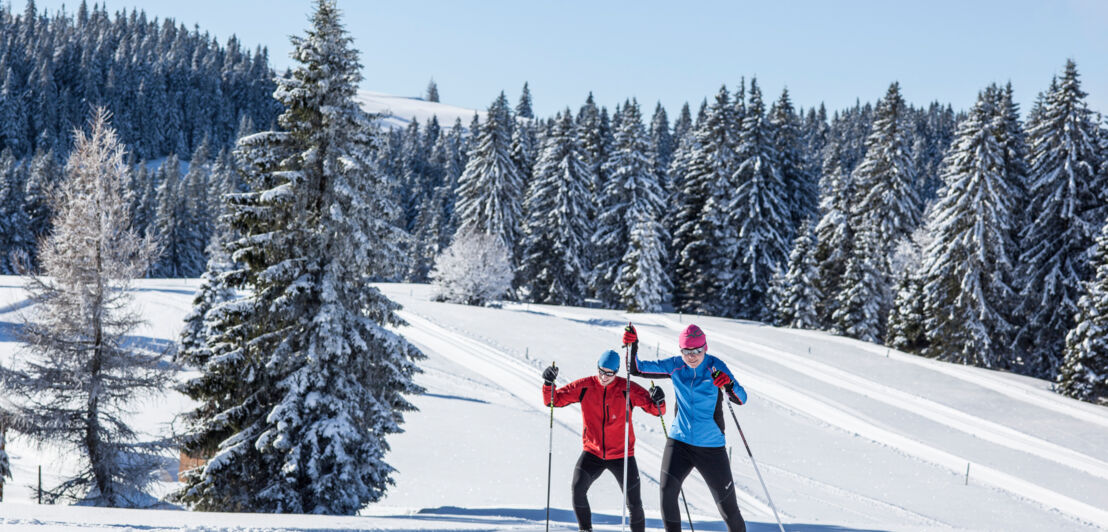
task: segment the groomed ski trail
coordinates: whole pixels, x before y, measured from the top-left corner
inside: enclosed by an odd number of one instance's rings
[[[864,436],[878,443],[892,447],[917,458],[943,467],[960,475],[970,460],[919,441],[883,428],[841,407],[835,408],[828,401],[795,389],[762,372],[738,362],[747,376],[753,376],[762,392],[794,409],[850,432]],[[1021,498],[1029,500],[1048,508],[1054,508],[1074,518],[1108,529],[1108,511],[983,464],[975,463],[974,475],[977,482],[987,484]],[[725,333],[716,332],[714,337],[742,352],[780,363],[777,359],[770,357],[761,350],[772,350],[782,354],[779,350],[764,345],[735,338]],[[683,329],[683,325],[665,316],[653,315],[654,322],[677,332]],[[816,370],[809,369],[801,373],[818,378]]]
[[[410,325],[399,330],[406,338],[462,365],[484,375],[539,414],[549,417],[549,409],[541,404],[541,391],[536,384],[537,371],[518,356],[511,355],[461,334],[451,331],[409,311],[403,310],[397,313]],[[648,472],[660,470],[662,450],[639,438],[636,442],[636,456],[640,462],[640,474],[657,485],[657,479]],[[737,489],[738,498],[760,519],[773,519],[772,508],[750,493]],[[578,409],[555,409],[555,419],[559,426],[579,436],[580,414]],[[687,502],[699,515],[708,516],[715,512],[715,501],[691,499]],[[654,432],[653,428],[643,425],[641,416],[634,419],[636,431]],[[696,478],[690,476],[687,482]]]
[[[812,337],[821,341],[829,341],[865,351],[877,356],[911,364],[976,385],[1029,405],[1051,410],[1056,413],[1081,420],[1108,429],[1108,414],[1101,407],[1073,402],[1051,391],[1036,388],[980,370],[980,368],[967,367],[904,353],[889,348],[852,339],[835,336],[820,332],[795,329],[789,331],[795,335]]]

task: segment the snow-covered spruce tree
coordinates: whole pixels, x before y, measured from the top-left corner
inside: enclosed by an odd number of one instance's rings
[[[664,191],[668,191],[670,187],[667,171],[672,160],[673,153],[676,148],[676,142],[671,132],[668,117],[664,107],[658,101],[653,114],[649,129],[649,133],[655,171]]]
[[[524,225],[520,276],[528,300],[540,303],[564,305],[579,305],[583,303],[587,287],[587,273],[582,256],[592,232],[591,223],[588,217],[590,199],[587,187],[592,178],[582,158],[583,154],[576,140],[572,113],[567,109],[564,114],[559,114],[554,128],[544,141],[544,145],[535,169],[535,176],[529,188],[525,208],[527,215]]]
[[[423,153],[421,129],[418,120],[412,120],[402,132],[399,150],[399,165],[396,169],[395,177],[399,178],[394,182],[393,187],[396,193],[395,197],[402,210],[401,225],[406,231],[411,232],[415,230],[415,220],[418,215],[420,206],[425,197],[425,176],[429,153]]]
[[[1108,404],[1108,224],[1105,225],[1098,237],[1091,265],[1095,270],[1095,278],[1086,285],[1086,291],[1079,301],[1075,327],[1067,333],[1063,362],[1057,377],[1058,391],[1071,397],[1095,403]]]
[[[886,329],[885,345],[906,353],[921,354],[928,345],[925,327],[924,306],[925,298],[923,280],[920,273],[907,270],[903,270],[895,286],[895,294]]]
[[[1016,268],[1018,269],[1020,239],[1020,232],[1030,224],[1030,217],[1027,211],[1028,195],[1028,176],[1026,135],[1020,119],[1019,105],[1014,100],[1012,86],[1010,82],[996,94],[999,120],[995,130],[1002,153],[1002,172],[1004,180],[1012,186],[1012,203],[1011,240],[1016,247],[1012,258],[1017,261]]]
[[[887,320],[885,336],[885,345],[907,353],[921,354],[927,345],[924,310],[924,252],[931,247],[933,236],[925,224],[915,230],[911,237],[900,241],[890,259],[890,269],[896,277],[893,292],[893,304]]]
[[[193,301],[192,309],[185,319],[184,326],[179,336],[177,355],[179,360],[196,368],[203,368],[213,355],[212,346],[208,344],[208,339],[213,337],[214,327],[218,320],[218,314],[211,311],[215,308],[236,298],[235,290],[228,284],[227,274],[242,266],[235,264],[227,250],[227,244],[241,236],[233,231],[226,218],[217,219],[212,238],[207,250],[208,261]],[[224,200],[222,194],[216,198],[220,205],[213,206],[214,210],[222,211]],[[185,385],[181,390],[188,395],[200,392]],[[191,385],[194,389],[199,380],[194,380]]]
[[[512,135],[511,148],[511,157],[519,171],[525,189],[531,182],[535,164],[535,151],[536,136],[534,130],[534,121],[524,119],[515,124]]]
[[[871,228],[863,228],[855,237],[855,253],[847,258],[842,280],[843,291],[836,294],[837,304],[833,317],[837,330],[848,336],[869,342],[881,342],[884,324],[882,302],[887,300],[888,282],[885,272],[889,271],[887,257],[879,251],[885,247],[883,242],[878,241],[875,231]]]
[[[814,254],[816,241],[814,224],[806,220],[801,226],[800,231],[795,240],[789,257],[788,268],[781,278],[778,297],[774,303],[777,324],[801,329],[819,329],[820,323],[817,306],[823,297],[816,283],[817,267]]]
[[[584,160],[594,180],[589,186],[589,190],[594,196],[594,209],[590,217],[594,219],[599,214],[595,211],[600,207],[597,201],[601,193],[604,181],[602,165],[606,158],[608,142],[604,137],[611,132],[606,130],[601,118],[601,110],[595,103],[593,95],[590,91],[585,102],[578,111],[575,119],[577,139],[585,155]]]
[[[434,268],[430,274],[435,292],[433,298],[439,301],[481,306],[491,303],[508,293],[514,275],[510,263],[510,254],[507,248],[499,238],[479,232],[461,232],[455,237],[454,241],[436,260]]]
[[[891,304],[889,286],[882,286],[878,291],[872,287],[853,287],[850,282],[888,282],[891,276],[887,254],[904,238],[911,234],[918,226],[921,215],[915,176],[912,165],[909,110],[899,92],[899,84],[894,82],[876,108],[871,133],[866,139],[866,154],[852,174],[855,189],[848,222],[857,230],[853,261],[866,261],[866,265],[854,273],[867,272],[865,276],[856,275],[852,278],[844,274],[843,292],[854,294],[866,293],[882,298],[868,303],[876,306],[876,324],[850,324],[841,320],[847,316],[870,319],[870,315],[848,310],[840,313],[836,323],[865,333],[866,337],[876,330],[876,339],[884,338],[883,331]],[[870,242],[864,247],[856,241],[861,233],[869,233]],[[864,252],[872,254],[857,256]]]
[[[593,240],[594,248],[612,253],[603,255],[612,259],[596,265],[596,280],[593,285],[599,288],[597,295],[610,305],[622,307],[634,312],[656,312],[672,286],[663,268],[664,242],[669,239],[660,221],[663,207],[662,190],[653,166],[650,143],[637,101],[626,102],[621,110],[612,148],[604,167],[608,177],[600,199],[601,210]]]
[[[480,127],[473,142],[465,169],[458,182],[456,206],[456,215],[459,221],[458,232],[479,232],[498,237],[511,254],[517,242],[517,234],[522,218],[522,204],[526,187],[519,169],[511,157],[512,120],[507,98],[502,92],[489,107],[485,121]],[[515,263],[513,252],[511,262]]]
[[[433,264],[434,258],[449,245],[456,229],[457,221],[455,214],[456,190],[457,183],[466,166],[467,136],[459,118],[451,129],[442,132],[432,149],[432,163],[441,168],[441,181],[432,193],[431,202],[431,212],[427,215],[421,215],[428,225],[426,237],[422,240],[428,253],[428,264]],[[419,231],[425,231],[421,224]]]
[[[185,195],[186,205],[189,216],[193,222],[193,237],[186,243],[190,247],[189,256],[199,257],[198,263],[189,265],[195,269],[183,271],[186,277],[197,277],[203,273],[208,258],[207,249],[211,241],[215,225],[214,215],[218,210],[219,198],[210,197],[212,173],[212,164],[209,143],[206,139],[199,144],[190,159],[189,168],[182,181],[182,191]]]
[[[632,224],[628,252],[623,258],[623,262],[616,285],[622,306],[630,312],[661,312],[663,303],[670,297],[673,284],[665,267],[666,263],[665,229],[658,220],[657,215],[645,210],[640,210],[633,213],[634,220]]]
[[[1033,216],[1022,235],[1019,278],[1023,284],[1017,312],[1025,326],[1018,331],[1015,347],[1024,356],[1015,369],[1019,372],[1042,377],[1054,377],[1060,364],[1067,331],[1073,328],[1082,283],[1091,277],[1087,254],[1105,217],[1105,210],[1108,206],[1108,185],[1097,173],[1100,157],[1097,145],[1097,125],[1084,100],[1086,94],[1081,88],[1075,63],[1068,61],[1061,79],[1047,94],[1041,112],[1028,131],[1030,167],[1027,212]]]
[[[1004,155],[997,129],[1003,125],[1003,116],[996,106],[998,89],[994,84],[978,95],[978,100],[958,129],[954,143],[944,160],[940,174],[944,185],[939,191],[937,202],[931,210],[928,226],[933,239],[925,254],[923,270],[925,300],[924,313],[928,344],[925,355],[949,361],[992,368],[1007,366],[1013,328],[1011,319],[1016,248],[1011,239],[1015,190],[1004,174]]]
[[[819,214],[819,188],[818,184],[819,178],[822,174],[822,166],[825,150],[830,141],[830,127],[825,106],[821,103],[818,109],[809,109],[803,123],[801,136],[804,171],[811,178],[816,196],[812,199],[815,203],[812,207],[812,211],[817,218]]]
[[[133,220],[133,228],[141,235],[156,235],[157,209],[157,199],[158,185],[157,172],[150,172],[144,160],[131,169],[132,216]]]
[[[429,81],[426,91],[425,100],[431,102],[440,102],[440,97],[436,82],[435,82],[433,78]]]
[[[854,231],[849,222],[850,202],[855,190],[850,175],[844,172],[841,160],[841,145],[834,140],[826,146],[821,180],[820,217],[815,228],[816,240],[814,253],[817,266],[815,284],[823,297],[817,306],[821,328],[836,333],[841,333],[832,317],[839,306],[837,295],[841,288],[847,260],[853,253]]]
[[[741,77],[738,87],[735,92],[733,113],[736,129],[737,130],[740,128],[747,113],[747,102],[745,77]],[[756,79],[752,79],[752,88],[756,83]]]
[[[590,283],[596,297],[609,307],[620,305],[615,284],[627,246],[632,221],[629,201],[633,201],[637,187],[641,187],[644,179],[654,179],[652,167],[649,162],[650,150],[637,108],[628,101],[617,107],[615,118],[615,142],[609,155],[601,167],[602,172],[608,177],[596,195],[597,212],[595,231],[591,236],[591,244],[593,263],[592,279]],[[637,129],[624,115],[624,111],[636,113],[635,117],[640,119]],[[628,122],[626,127],[621,126],[624,122]]]
[[[151,276],[169,278],[198,276],[204,269],[205,261],[203,249],[207,242],[191,204],[187,184],[181,177],[179,161],[175,155],[171,154],[157,172],[160,185],[158,192],[157,217],[154,225],[156,238],[163,249],[161,257],[151,271]]]
[[[893,83],[877,106],[871,132],[866,139],[866,155],[851,175],[855,186],[855,198],[851,215],[856,227],[872,227],[878,242],[883,243],[886,249],[892,249],[899,240],[911,234],[920,223],[922,207],[918,198],[915,174],[912,166],[909,109],[900,94],[898,83]]]
[[[734,249],[731,245],[736,229],[733,225],[728,225],[727,212],[734,188],[732,179],[735,169],[736,126],[734,119],[734,111],[727,88],[723,86],[693,134],[687,158],[679,161],[684,168],[684,175],[674,175],[675,182],[681,186],[676,195],[673,247],[676,258],[674,284],[674,306],[684,312],[704,314],[723,314],[732,306],[721,300],[722,290],[730,280],[732,255],[727,254]]]
[[[521,93],[515,109],[515,113],[518,118],[529,119],[535,119],[532,107],[532,97],[529,89],[529,85],[526,81],[521,89]]]
[[[101,108],[94,113],[89,134],[78,132],[66,168],[67,178],[55,194],[53,231],[40,247],[42,277],[29,277],[27,287],[35,304],[24,325],[23,338],[27,345],[18,352],[16,366],[0,370],[5,396],[14,403],[12,428],[36,441],[74,449],[80,465],[76,473],[46,492],[49,502],[64,497],[99,506],[128,507],[149,506],[157,501],[141,492],[155,479],[154,472],[169,465],[159,453],[165,447],[157,442],[138,442],[139,436],[124,419],[135,399],[164,391],[173,375],[161,356],[126,340],[142,320],[131,308],[130,282],[144,273],[154,257],[156,246],[130,229],[129,205],[125,198],[126,168],[122,158],[124,149],[108,122],[109,114]]]
[[[407,277],[414,282],[426,282],[435,259],[446,246],[453,231],[451,214],[452,214],[454,186],[440,185],[433,190],[431,195],[423,202],[415,223],[416,232],[412,236],[413,247]]]
[[[680,143],[682,139],[687,138],[691,133],[693,129],[693,122],[690,109],[688,102],[685,102],[673,124],[673,137],[676,150],[676,145]]]
[[[727,302],[729,314],[743,318],[769,322],[773,319],[772,303],[767,296],[773,275],[785,267],[788,258],[790,226],[792,222],[788,186],[783,180],[779,169],[771,131],[765,115],[765,108],[755,79],[751,81],[749,99],[739,133],[735,156],[737,163],[732,181],[737,186],[724,210],[727,214],[726,225],[738,228],[732,242],[723,240],[718,243],[727,257],[732,257],[733,262],[727,266],[734,272],[724,291],[724,298]]]
[[[789,97],[788,90],[784,89],[779,99],[773,104],[767,117],[769,128],[772,133],[772,142],[778,172],[784,185],[790,223],[784,234],[787,239],[794,239],[803,221],[816,215],[818,208],[818,191],[814,175],[809,173],[807,162],[803,154],[804,142],[801,120],[797,115]],[[752,91],[756,87],[752,82]]]
[[[412,381],[421,352],[387,327],[401,325],[396,306],[368,282],[374,277],[392,275],[403,231],[388,222],[398,207],[387,200],[385,179],[373,165],[371,121],[354,99],[361,76],[357,55],[333,1],[317,0],[307,36],[291,38],[298,67],[279,81],[275,97],[287,108],[278,121],[283,130],[259,133],[240,139],[237,155],[252,191],[231,196],[231,225],[244,236],[228,246],[233,258],[245,266],[226,275],[232,287],[248,291],[243,297],[212,309],[218,313],[207,342],[218,355],[210,359],[197,379],[212,386],[193,388],[192,398],[200,403],[184,439],[186,453],[211,459],[187,474],[178,498],[196,509],[337,514],[351,514],[382,497],[392,481],[393,468],[385,461],[387,435],[399,432],[404,412],[415,409],[403,395],[421,391]]]
[[[27,167],[15,159],[10,149],[5,149],[0,157],[0,274],[14,274],[18,273],[20,263],[25,261],[31,254],[34,241],[30,232],[30,219],[26,211],[25,186],[27,179]]]
[[[443,130],[438,126],[437,118],[433,117],[428,123],[423,142],[428,159],[425,164],[425,171],[423,199],[414,218],[412,237],[412,249],[409,255],[409,266],[406,278],[414,282],[426,282],[435,258],[445,247],[453,231],[451,226],[454,192],[457,174],[450,167],[452,160],[451,148],[448,143],[452,132]],[[460,121],[456,120],[455,128],[460,129]]]
[[[28,179],[25,185],[25,208],[28,218],[28,232],[32,240],[30,264],[33,266],[37,264],[37,244],[39,240],[47,235],[50,229],[50,222],[53,215],[50,204],[50,193],[64,177],[64,169],[55,156],[54,151],[37,152],[30,164]]]

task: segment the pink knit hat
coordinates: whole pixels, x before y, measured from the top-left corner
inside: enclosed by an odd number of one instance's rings
[[[689,349],[702,347],[706,346],[706,337],[702,330],[697,326],[691,323],[681,334],[679,337],[679,347],[682,349]]]

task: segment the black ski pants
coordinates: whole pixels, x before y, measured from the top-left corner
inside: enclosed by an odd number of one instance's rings
[[[694,468],[700,473],[707,485],[725,522],[729,532],[746,532],[746,525],[738,507],[736,493],[728,457],[724,447],[699,447],[669,438],[666,443],[662,460],[660,487],[661,495],[661,512],[666,532],[681,532],[681,517],[678,500],[683,481]]]
[[[574,509],[581,530],[592,530],[591,511],[587,496],[587,491],[595,480],[606,470],[613,473],[622,490],[624,486],[623,477],[623,458],[604,460],[588,452],[582,452],[575,468],[572,483],[572,493]],[[626,491],[627,504],[630,516],[630,524],[632,532],[643,532],[645,528],[645,517],[640,490],[640,480],[636,459],[632,456],[627,459],[628,485]]]

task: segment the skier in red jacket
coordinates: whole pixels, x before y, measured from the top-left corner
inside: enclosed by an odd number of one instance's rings
[[[560,407],[580,402],[584,424],[583,437],[583,449],[575,468],[572,484],[573,503],[580,530],[591,531],[591,512],[586,493],[592,483],[606,470],[610,471],[623,489],[624,432],[627,388],[626,379],[617,376],[621,359],[616,351],[608,350],[598,359],[598,375],[578,379],[559,389],[553,385],[559,370],[552,365],[543,372],[544,386],[544,405]],[[628,438],[627,466],[628,478],[626,498],[630,516],[631,531],[638,532],[645,530],[645,519],[640,490],[640,479],[634,455],[634,428],[627,422]],[[663,389],[652,386],[650,392],[632,381],[630,386],[631,404],[657,417],[665,414],[665,401]]]

